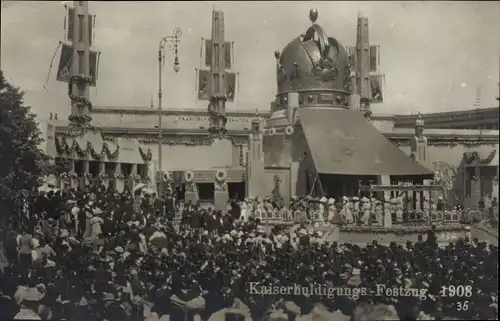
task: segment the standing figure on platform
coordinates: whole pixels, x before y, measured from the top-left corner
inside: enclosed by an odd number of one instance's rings
[[[388,197],[385,198],[384,207],[384,211],[383,226],[388,228],[392,227],[392,214],[390,201]]]
[[[361,209],[363,214],[361,218],[361,221],[363,225],[370,225],[371,217],[371,204],[369,199],[365,197],[363,197],[361,201]]]
[[[322,197],[319,204],[318,204],[316,216],[319,222],[324,223],[325,219],[325,207],[324,205],[327,201],[328,200],[324,197]]]
[[[353,224],[354,222],[354,220],[352,212],[352,203],[350,203],[348,198],[346,197],[344,197],[343,202],[343,206],[341,211],[341,215],[343,219],[343,221],[347,223],[348,224]]]
[[[359,198],[355,196],[356,197],[352,197],[352,213],[354,221],[354,223],[356,223],[360,222],[360,209]]]
[[[423,205],[423,220],[427,221],[429,217],[430,210],[430,206],[429,199],[426,195],[424,198]]]
[[[328,222],[331,222],[335,220],[337,216],[336,210],[335,199],[331,198],[330,198],[327,203],[328,207],[327,206],[328,216]]]
[[[241,210],[241,214],[240,218],[242,221],[243,222],[247,222],[248,220],[248,211],[247,204],[246,200],[245,200],[241,202],[240,206]]]
[[[384,209],[383,205],[379,200],[375,200],[372,204],[374,203],[376,205],[374,205],[375,221],[377,225],[381,226],[383,225],[384,217]]]
[[[392,223],[398,223],[397,212],[397,210],[398,200],[394,198],[390,200],[390,201],[391,219]]]
[[[403,199],[396,199],[397,202],[395,207],[397,220],[397,223],[402,223],[403,221],[403,210],[404,206],[402,200]]]

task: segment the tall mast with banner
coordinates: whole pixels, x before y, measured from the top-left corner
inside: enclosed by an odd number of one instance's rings
[[[88,1],[73,1],[73,5],[69,7],[65,4],[67,19],[67,32],[62,47],[60,59],[57,72],[57,80],[68,83],[68,95],[71,101],[71,112],[69,118],[70,126],[76,128],[89,128],[92,119],[90,112],[92,108],[92,104],[89,98],[89,87],[96,87],[99,52],[92,50],[93,42],[93,30],[96,17],[89,14],[88,5]]]
[[[233,102],[235,99],[237,78],[237,74],[232,70],[234,62],[233,55],[233,43],[225,40],[224,17],[224,12],[214,10],[212,14],[212,28],[211,39],[204,39],[204,65],[206,66],[198,71],[198,100],[204,100],[209,101],[208,111],[210,118],[210,135],[217,137],[225,136],[227,119],[226,114],[226,102]]]

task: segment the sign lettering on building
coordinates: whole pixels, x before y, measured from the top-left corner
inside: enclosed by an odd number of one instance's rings
[[[207,116],[178,116],[177,118],[176,116],[176,121],[195,121],[200,122],[209,121],[209,117]],[[246,123],[250,122],[251,118],[249,117],[228,117],[228,122],[239,123]]]

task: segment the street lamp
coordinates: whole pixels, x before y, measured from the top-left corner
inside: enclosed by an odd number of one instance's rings
[[[162,196],[163,192],[163,188],[162,167],[162,142],[163,138],[162,121],[162,68],[165,63],[165,50],[174,50],[174,60],[173,69],[177,74],[180,70],[178,54],[178,43],[180,42],[180,38],[182,34],[182,30],[176,26],[173,31],[173,36],[166,36],[161,39],[159,43],[158,56],[158,68],[159,72],[158,91],[158,131],[159,129],[158,138],[158,159],[159,163],[158,168],[160,174],[159,177],[159,186],[158,195]]]

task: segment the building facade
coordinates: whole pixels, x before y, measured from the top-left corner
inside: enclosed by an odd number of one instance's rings
[[[49,120],[47,127],[47,152],[58,159],[70,159],[71,171],[60,175],[64,184],[75,187],[91,184],[104,184],[120,190],[140,182],[156,186],[159,180],[164,180],[183,200],[210,200],[222,207],[229,197],[277,195],[286,200],[295,195],[353,193],[357,182],[364,180],[387,184],[400,180],[411,180],[422,183],[435,176],[446,186],[454,202],[474,206],[481,197],[498,194],[498,116],[494,122],[491,117],[498,114],[498,109],[486,109],[474,112],[455,112],[415,116],[379,115],[370,113],[370,105],[382,97],[380,83],[372,82],[371,52],[367,37],[368,19],[361,14],[358,18],[358,37],[352,54],[316,24],[317,12],[310,11],[312,26],[300,37],[293,40],[280,52],[275,51],[278,94],[269,112],[258,114],[252,110],[226,110],[225,101],[234,98],[234,85],[211,81],[206,92],[198,82],[202,98],[206,97],[208,110],[167,109],[162,112],[162,172],[158,173],[159,113],[150,107],[112,107],[72,108],[72,115],[80,113],[87,116],[73,116],[71,125],[61,120]],[[226,50],[215,50],[215,46],[223,47],[227,43],[223,37],[224,19],[222,12],[213,12],[210,65],[205,75],[210,79],[230,79]],[[87,120],[92,126],[73,124],[80,119]],[[77,106],[87,104],[85,100],[71,100]],[[314,130],[320,123],[325,132]],[[321,57],[317,62],[310,55]],[[342,180],[344,186],[335,186]]]

